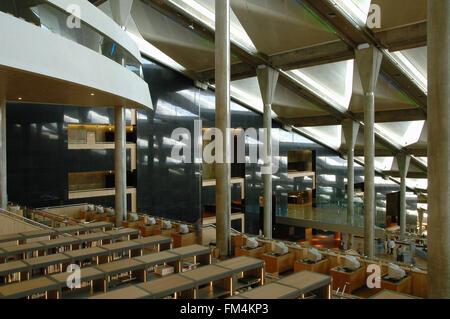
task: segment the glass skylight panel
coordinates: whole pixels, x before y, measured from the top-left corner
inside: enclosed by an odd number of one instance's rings
[[[211,29],[215,30],[215,4],[214,0],[169,0],[171,3],[181,9],[210,27]],[[230,16],[231,16],[230,23],[230,35],[231,41],[235,42],[252,53],[257,53],[257,49],[254,45],[237,18],[231,9]]]
[[[298,128],[299,130],[307,133],[317,140],[333,148],[338,149],[341,144],[342,125],[333,125],[331,126],[326,126],[308,127]]]
[[[366,23],[371,4],[371,0],[334,0],[332,2],[354,19],[359,25],[365,25]]]
[[[394,157],[375,157],[374,161],[376,169],[386,171],[390,171],[392,168],[394,161]],[[355,160],[357,160],[361,162],[362,163],[364,163],[364,157],[360,156],[362,157],[355,157]],[[384,178],[379,177],[382,179]]]
[[[376,168],[384,171],[388,171],[392,169],[392,166],[394,161],[394,157],[375,157],[375,166]]]
[[[425,121],[406,121],[404,122],[375,123],[375,127],[378,133],[386,138],[395,142],[402,146],[405,146],[413,144],[419,141]]]
[[[414,48],[400,51],[416,68],[424,77],[425,78],[427,78],[427,48],[428,47],[424,46],[422,47]]]
[[[323,98],[332,105],[343,111],[348,109],[352,94],[353,84],[353,76],[354,60],[349,60],[299,69],[287,72],[289,74],[302,85]]]
[[[415,158],[421,161],[422,162],[427,166],[428,162],[428,158],[426,157],[417,157],[419,158]]]
[[[174,70],[182,73],[188,70],[167,55],[144,39],[131,33],[127,31],[127,33],[134,41],[138,46],[141,53],[147,56],[152,59],[157,61],[166,66]]]
[[[387,180],[382,177],[378,176],[375,176],[374,179],[374,183],[377,185],[391,185],[395,184],[390,180]]]
[[[423,74],[401,51],[391,52],[387,50],[383,49],[385,55],[393,60],[399,67],[403,69],[406,74],[415,82],[416,82],[425,93],[427,92],[427,77],[423,75]]]
[[[407,186],[411,188],[427,189],[428,187],[428,181],[426,178],[422,179],[417,179],[407,178],[406,181]]]

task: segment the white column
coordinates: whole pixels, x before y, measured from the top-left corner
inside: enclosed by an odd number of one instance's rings
[[[272,124],[272,104],[279,75],[278,71],[263,65],[257,68],[257,75],[262,98],[264,103],[263,126],[265,133],[264,146],[265,150],[264,155],[264,168],[263,172],[264,184],[264,235],[266,239],[272,239],[272,231],[273,227],[272,222],[272,174],[272,138],[271,134]]]
[[[115,108],[115,203],[116,225],[118,227],[122,226],[122,222],[127,219],[126,177],[127,172],[126,167],[126,129],[125,108],[117,105]]]
[[[406,179],[411,157],[403,153],[399,153],[397,156],[397,161],[401,179],[400,192],[400,231],[403,236],[406,232]]]
[[[382,59],[382,53],[377,48],[363,45],[355,51],[356,60],[365,96],[364,101],[364,167],[365,174],[364,187],[364,204],[365,208],[364,221],[364,254],[370,258],[374,258],[374,226],[376,207],[375,186],[374,182],[375,174],[375,138],[374,131],[375,109],[375,90]]]
[[[342,122],[343,133],[345,137],[347,149],[347,222],[349,225],[353,225],[354,209],[354,149],[359,129],[359,124],[351,119],[347,119]]]
[[[231,152],[230,135],[227,133],[231,125],[230,112],[230,0],[215,1],[216,28],[215,37],[215,44],[216,48],[215,57],[216,109],[215,119],[217,128],[221,131],[224,139],[223,144],[222,155],[223,163],[215,163],[216,185],[216,244],[221,256],[228,256],[231,252],[231,237],[230,233],[231,225],[231,169],[229,159]]]

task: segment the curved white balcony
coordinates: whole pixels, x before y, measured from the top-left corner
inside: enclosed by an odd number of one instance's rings
[[[127,63],[121,62],[101,54],[101,50],[95,51],[84,43],[80,44],[74,39],[46,29],[45,25],[38,26],[0,11],[0,28],[5,31],[0,33],[0,39],[3,49],[0,53],[0,96],[5,96],[8,101],[17,101],[33,103],[44,103],[86,106],[114,106],[118,105],[133,108],[147,108],[152,106],[148,85],[136,74],[124,67]],[[104,36],[119,48],[128,47],[127,52],[131,54],[137,46],[133,43],[129,45],[124,42],[133,40],[110,39]],[[126,33],[111,20],[105,21],[105,33],[117,27],[126,39]],[[138,60],[133,56],[132,60],[137,62],[140,68],[140,56],[137,50]],[[90,33],[90,37],[82,38],[90,40],[97,38]],[[91,7],[95,10],[108,19],[99,9]],[[84,20],[89,15],[84,14]]]
[[[139,61],[141,58],[139,50],[135,42],[127,35],[125,31],[121,29],[117,23],[116,23],[102,11],[93,5],[89,1],[83,0],[46,0],[46,1],[71,14],[78,17],[82,21],[99,31],[114,41],[126,50]],[[72,5],[77,5],[80,9],[80,13],[67,11]]]

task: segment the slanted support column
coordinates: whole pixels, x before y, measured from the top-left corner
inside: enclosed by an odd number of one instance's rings
[[[216,162],[215,166],[216,182],[216,242],[220,255],[224,257],[229,256],[231,252],[231,237],[230,233],[231,225],[231,174],[230,159],[231,151],[230,136],[228,133],[230,126],[230,0],[215,1],[216,28],[215,37],[215,42],[216,48],[215,57],[216,103],[216,113],[215,118],[216,124],[216,128],[222,132],[223,138],[223,149],[219,150],[222,154],[222,163]]]
[[[342,122],[343,133],[345,137],[347,149],[347,222],[349,225],[353,225],[354,209],[354,149],[359,129],[359,124],[351,119],[347,119]]]
[[[375,109],[375,93],[376,85],[380,69],[382,58],[382,53],[375,47],[367,45],[361,45],[355,52],[355,56],[364,93],[364,169],[365,173],[364,186],[364,204],[365,208],[364,221],[364,254],[370,258],[374,258],[374,233],[375,209],[376,205],[374,180],[375,176],[375,164],[374,166],[375,150],[374,119]]]
[[[117,105],[115,108],[115,203],[116,225],[118,227],[122,226],[122,222],[126,220],[127,214],[126,185],[126,133],[125,112],[125,108]]]
[[[428,292],[428,298],[450,298],[450,184],[450,125],[450,19],[450,1],[434,0],[427,0],[428,6],[427,12],[428,18],[428,31],[428,115],[427,119],[428,131],[428,234],[428,278],[427,282]]]
[[[272,104],[279,75],[279,72],[267,66],[261,65],[256,70],[261,93],[264,104],[263,127],[265,131],[264,146],[264,165],[263,169],[264,187],[264,235],[266,239],[272,239],[272,231],[273,227],[272,222],[272,140],[271,136],[272,122]]]
[[[5,209],[7,208],[8,201],[7,196],[7,163],[6,140],[6,99],[0,96],[0,208]]]
[[[406,179],[411,157],[403,153],[399,153],[397,156],[397,161],[401,179],[400,192],[400,231],[403,236],[406,232]]]

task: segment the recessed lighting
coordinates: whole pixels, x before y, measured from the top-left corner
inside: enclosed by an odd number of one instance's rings
[[[94,96],[96,94],[94,93],[90,93],[91,96]]]
[[[19,96],[18,100],[22,100],[21,96],[20,98]]]

